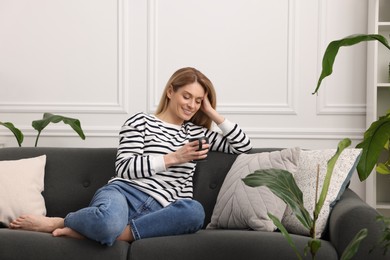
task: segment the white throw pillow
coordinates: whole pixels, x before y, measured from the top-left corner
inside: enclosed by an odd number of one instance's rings
[[[23,214],[45,215],[46,213],[45,201],[41,193],[44,189],[44,172],[46,161],[46,154],[38,157],[25,159],[0,161],[0,222],[1,222],[8,226],[11,221],[17,217]]]
[[[280,219],[281,219],[286,208],[286,204],[276,196],[265,186],[252,188],[246,185],[242,180],[243,178],[257,170],[275,168],[286,170],[292,173],[296,172],[298,166],[300,149],[298,148],[293,148],[280,151],[258,153],[256,154],[242,154],[237,157],[226,177],[217,198],[216,204],[214,208],[211,220],[207,227],[209,229],[215,229],[219,228],[226,229],[248,229],[266,231],[274,231],[276,227],[268,216],[268,211]]]
[[[335,153],[337,149],[329,149],[325,150],[319,150],[301,151],[299,166],[294,178],[298,186],[302,190],[304,205],[308,212],[312,216],[315,205],[315,193],[316,187],[317,165],[319,165],[319,182],[318,197],[321,192],[327,169],[327,162]],[[331,209],[336,202],[337,202],[344,191],[351,177],[354,172],[361,153],[361,149],[345,149],[341,154],[336,163],[333,172],[327,196],[322,209],[316,222],[316,237],[320,238],[326,226]],[[310,235],[308,230],[302,225],[292,212],[292,211],[288,206],[282,220],[282,223],[289,233],[304,235]]]

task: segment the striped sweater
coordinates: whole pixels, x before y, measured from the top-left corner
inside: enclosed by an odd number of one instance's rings
[[[178,199],[188,198],[192,198],[193,192],[193,176],[196,164],[194,161],[172,166],[166,169],[163,156],[175,151],[184,145],[191,138],[206,136],[209,138],[210,146],[209,150],[235,154],[247,152],[251,149],[250,140],[239,127],[239,126],[225,119],[225,121],[217,126],[221,129],[222,134],[194,124],[190,122],[186,122],[180,126],[167,123],[162,121],[153,115],[142,113],[138,113],[129,118],[121,128],[119,144],[115,166],[116,170],[116,176],[110,182],[117,180],[127,181],[139,189],[153,197],[164,206],[166,206]]]

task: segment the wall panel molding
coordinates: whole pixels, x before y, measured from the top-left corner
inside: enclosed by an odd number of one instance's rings
[[[47,102],[2,102],[0,105],[0,111],[6,113],[23,113],[49,111],[55,113],[65,113],[69,112],[74,114],[85,113],[97,114],[106,113],[123,114],[128,112],[128,105],[129,65],[128,45],[129,37],[129,26],[128,21],[129,17],[128,5],[128,1],[124,0],[117,0],[117,52],[116,56],[118,69],[117,74],[117,82],[114,91],[116,91],[116,98],[115,102],[84,102],[80,103],[72,102],[57,103]]]
[[[364,104],[329,104],[326,98],[326,95],[322,94],[324,95],[319,95],[317,98],[318,101],[317,106],[317,114],[320,115],[365,115],[366,113],[366,105]]]
[[[342,129],[334,128],[330,129],[314,128],[269,128],[243,127],[243,129],[251,139],[274,139],[283,140],[288,139],[293,140],[297,139],[308,140],[340,140],[347,137],[353,140],[362,140],[365,129]],[[87,126],[83,128],[86,137],[110,137],[117,138],[119,130],[118,127],[104,126]],[[44,130],[44,132],[40,138],[51,137],[77,137],[77,134],[66,126],[59,126],[57,127],[52,127]],[[20,128],[26,137],[36,137],[37,132],[30,127],[25,126]],[[12,133],[6,129],[0,129],[0,136],[12,136]]]
[[[218,104],[218,110],[225,114],[233,114],[282,115],[293,115],[297,114],[295,105],[297,81],[299,66],[296,57],[298,50],[297,41],[298,36],[296,32],[297,18],[298,18],[296,4],[297,0],[287,0],[288,12],[287,37],[288,41],[286,45],[287,51],[287,71],[286,100],[278,103],[273,103],[267,104],[235,102],[225,103]],[[159,101],[160,101],[158,80],[158,45],[159,45],[157,37],[159,24],[158,19],[158,4],[164,3],[156,0],[148,0],[148,80],[147,84],[148,94],[148,108],[149,112],[154,112],[157,108]]]
[[[353,140],[361,140],[363,136],[365,129],[345,129],[333,128],[329,129],[317,128],[244,128],[245,132],[253,139],[288,139],[295,140],[293,139],[322,140],[339,140],[343,139],[347,137]]]
[[[111,137],[118,138],[118,134],[121,128],[109,126],[83,126],[83,131],[86,137],[86,138],[93,137]],[[76,133],[68,126],[52,126],[49,128],[44,130],[41,135],[39,139],[43,139],[46,137],[78,137],[77,133]],[[23,126],[19,128],[25,137],[37,137],[37,131],[30,126]],[[6,129],[0,129],[0,136],[13,136],[12,132]]]

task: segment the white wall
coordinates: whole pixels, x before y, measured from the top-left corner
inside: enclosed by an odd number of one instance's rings
[[[0,121],[13,123],[25,133],[24,146],[32,146],[35,133],[31,126],[31,121],[40,118],[45,111],[80,119],[87,138],[82,142],[66,124],[50,125],[41,136],[39,146],[116,147],[119,128],[129,115],[139,111],[154,112],[162,90],[169,76],[177,69],[184,66],[194,66],[206,74],[215,84],[218,94],[218,110],[237,123],[248,133],[256,147],[270,147],[335,148],[338,141],[345,137],[351,138],[354,145],[361,139],[365,128],[365,106],[366,48],[364,44],[341,50],[336,62],[334,75],[324,81],[319,96],[312,96],[321,68],[322,55],[329,41],[348,35],[367,32],[367,0],[272,0],[267,1],[245,0],[199,0],[195,1],[171,0],[34,0],[1,0],[0,6]],[[16,142],[7,129],[0,127],[0,142],[1,146],[15,146]],[[363,197],[365,188],[355,177],[351,186]]]

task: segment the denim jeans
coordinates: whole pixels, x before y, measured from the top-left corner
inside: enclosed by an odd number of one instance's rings
[[[136,240],[143,238],[193,233],[202,228],[205,215],[203,207],[199,202],[189,199],[183,199],[175,201],[166,207],[162,207],[155,199],[127,183],[120,181],[115,181],[100,188],[95,194],[89,206],[67,215],[65,219],[65,226],[74,230],[88,238],[109,246],[113,245],[117,237],[123,232],[127,225],[130,225],[133,235]]]

